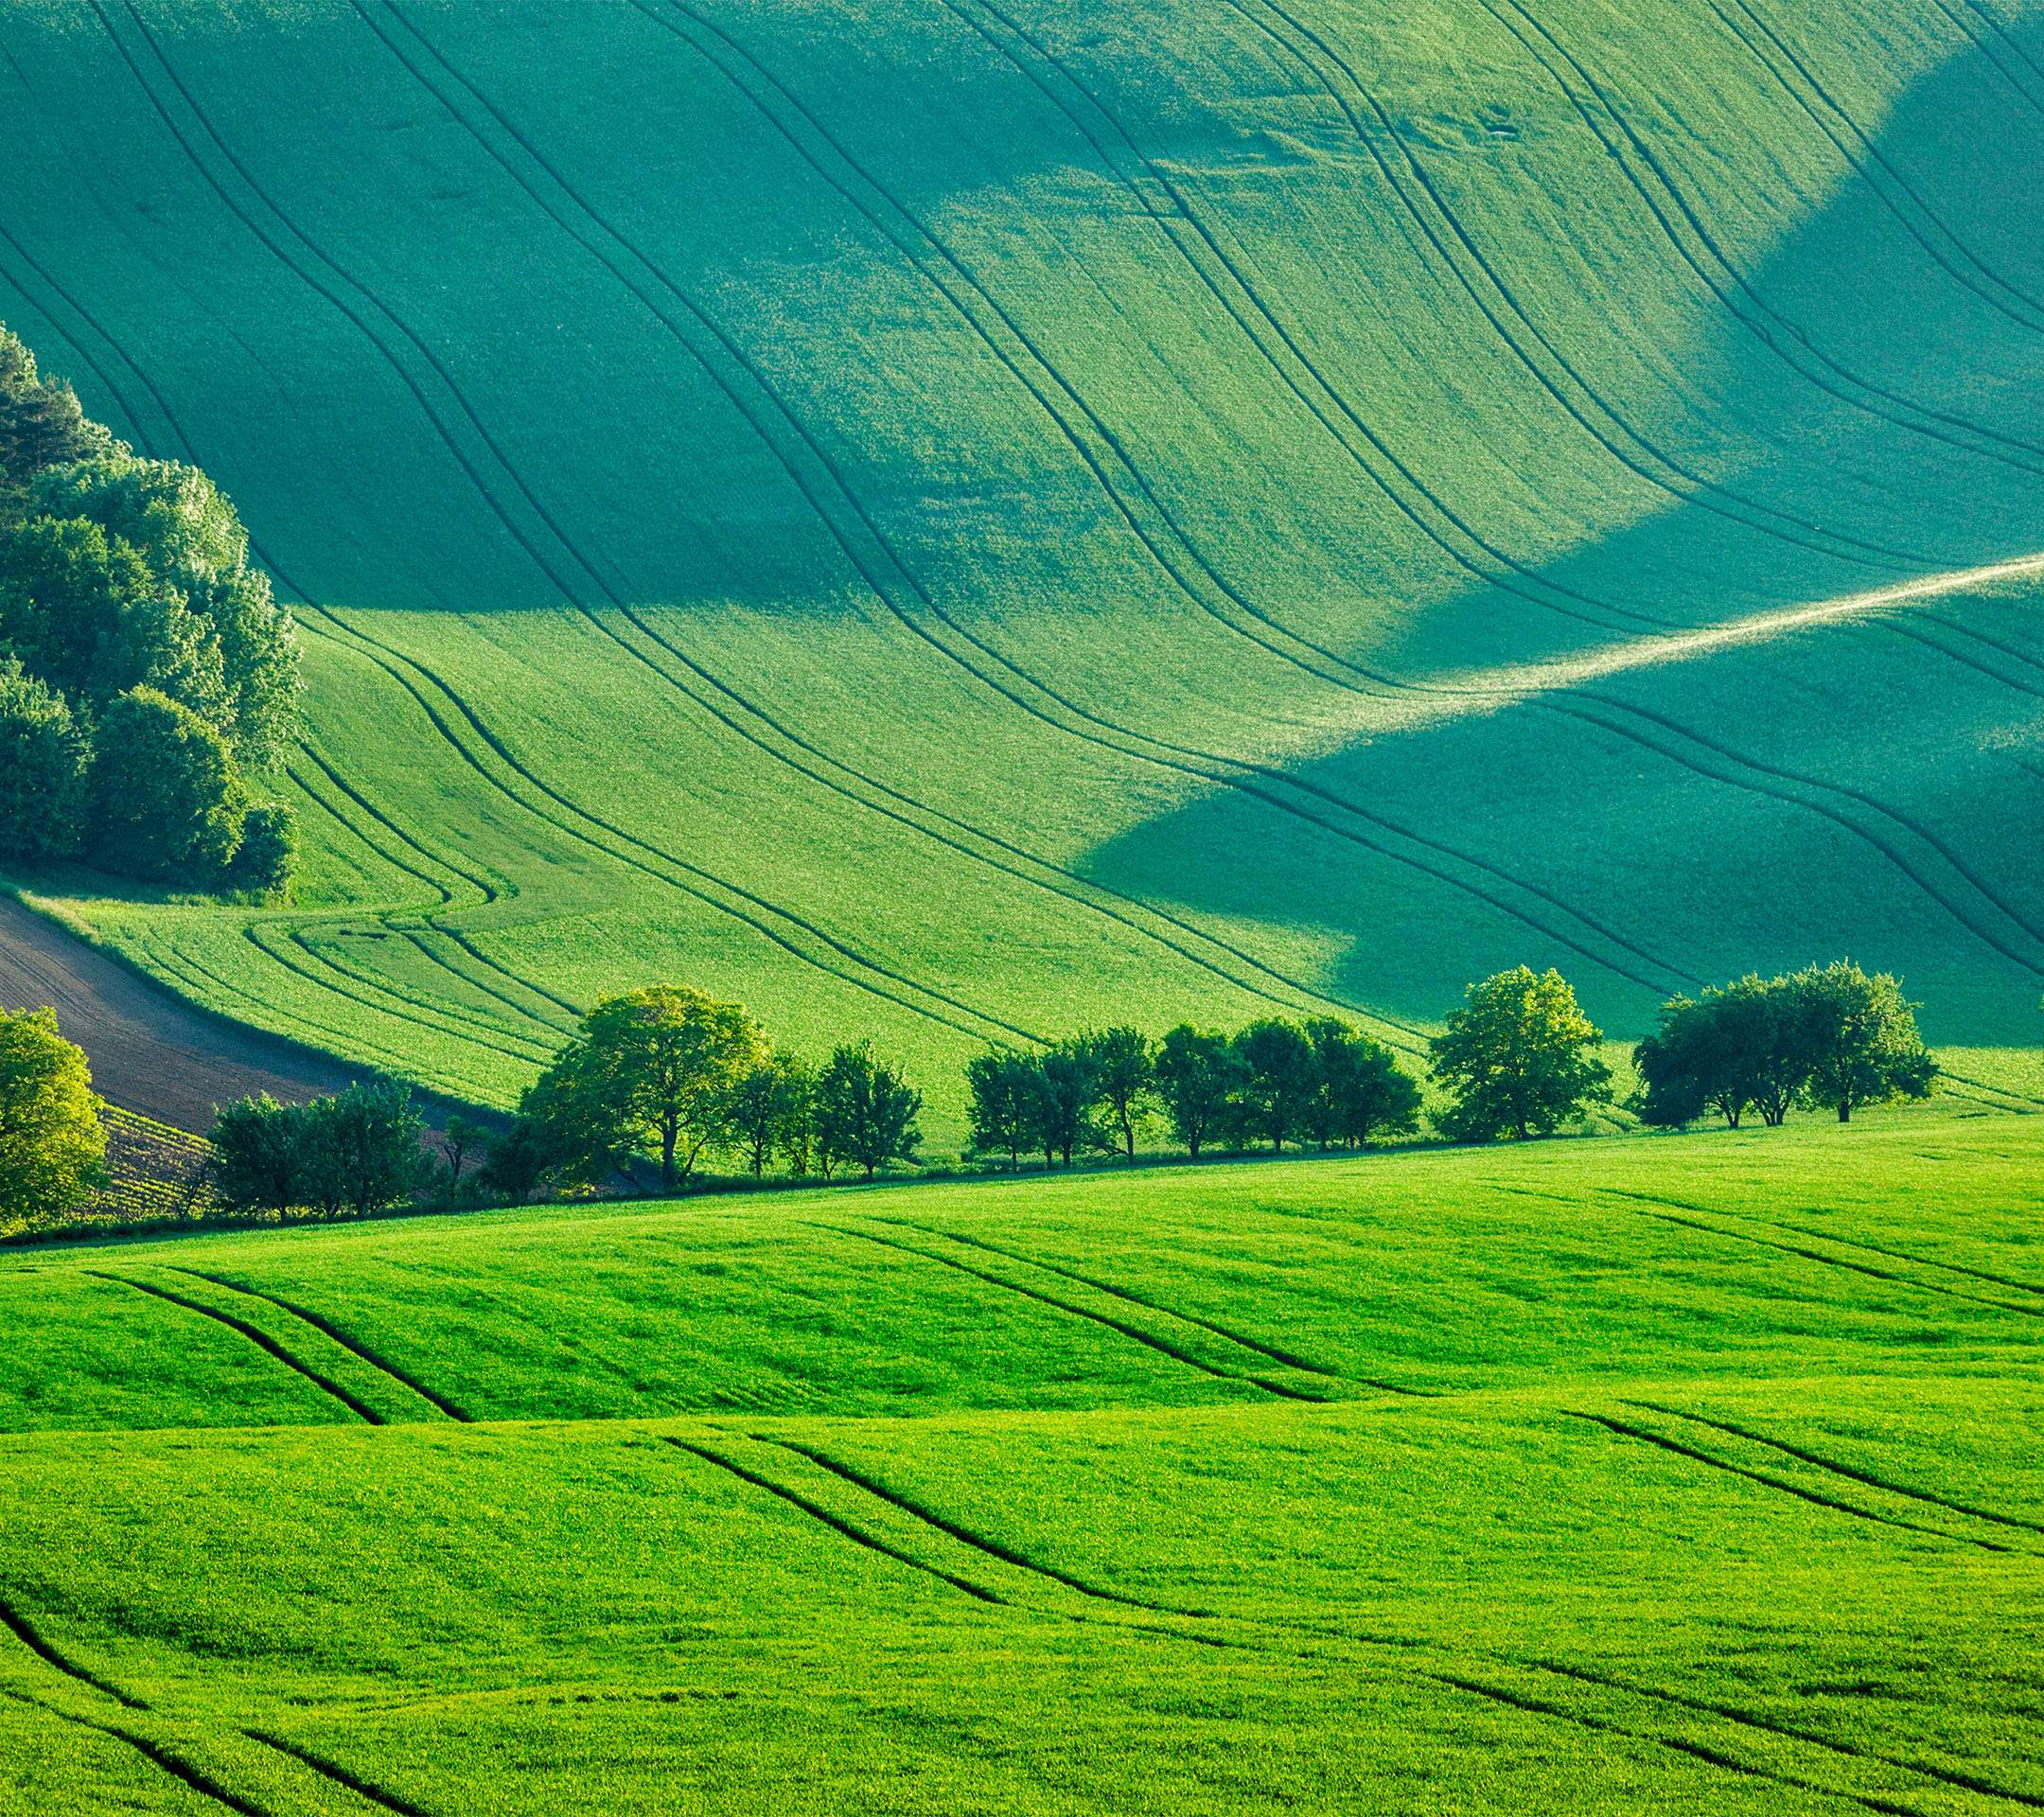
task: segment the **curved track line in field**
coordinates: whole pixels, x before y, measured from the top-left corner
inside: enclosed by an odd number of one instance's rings
[[[1333,102],[1406,212],[1503,345],[1577,426],[1626,468],[1665,495],[1776,538],[1854,565],[1919,568],[1940,563],[1803,519],[1695,471],[1633,425],[1590,380],[1521,303],[1515,291],[1454,211],[1404,134],[1348,58],[1323,35],[1275,0],[1259,0],[1260,14],[1245,0],[1225,2],[1310,76]],[[1316,61],[1261,15],[1273,16],[1313,46],[1352,89],[1394,147],[1432,210],[1415,197],[1332,79]],[[1522,330],[1567,378],[1583,401],[1570,395],[1533,353]],[[1441,225],[1487,282],[1498,304],[1469,273],[1441,232]],[[1498,305],[1521,325],[1517,330],[1500,313]],[[1672,482],[1654,470],[1649,462],[1676,476]],[[1612,431],[1632,447],[1612,440]]]
[[[328,760],[310,738],[301,739],[301,750],[332,786],[355,805],[360,812],[426,861],[448,872],[478,891],[481,905],[493,904],[502,895],[516,897],[521,892],[514,880],[499,873],[495,882],[478,867],[473,869],[446,855],[432,850],[388,814],[377,806]],[[401,862],[385,848],[378,847],[394,863]],[[452,903],[452,891],[448,891],[448,900]]]
[[[1648,209],[1673,251],[1736,323],[1802,379],[1844,404],[1914,433],[2034,474],[2044,474],[2044,446],[1926,404],[1861,377],[1818,346],[1807,331],[1781,312],[1750,280],[1718,242],[1665,164],[1634,128],[1608,90],[1537,15],[1513,0],[1480,0],[1486,9],[1519,43],[1602,145],[1610,160]],[[1506,8],[1541,38],[1591,93],[1625,143],[1611,137],[1593,110],[1549,58],[1505,11]],[[1683,237],[1669,214],[1640,175],[1634,160],[1648,171],[1719,275],[1714,275]],[[1800,362],[1798,348],[1852,390],[1844,390]],[[1998,446],[1982,447],[1960,437],[1965,434]],[[1899,416],[1883,404],[1912,414]]]
[[[1852,1505],[1803,1487],[1787,1479],[1735,1464],[1662,1434],[1608,1416],[1570,1409],[1567,1416],[1600,1427],[1617,1436],[1643,1442],[1667,1453],[1789,1495],[1812,1505],[1875,1524],[1891,1526],[2000,1554],[2009,1554],[2017,1548],[1971,1535],[1956,1533]]]
[[[1999,1513],[1926,1491],[1911,1488],[1870,1473],[1861,1468],[1828,1458],[1788,1442],[1764,1435],[1721,1419],[1649,1402],[1627,1402],[1648,1411],[1699,1424],[1774,1451],[1859,1484],[1993,1524],[2044,1534],[2044,1523]]]
[[[300,1763],[308,1770],[367,1802],[400,1817],[432,1817],[425,1809],[299,1745],[265,1731],[243,1727],[239,1732],[247,1738]]]
[[[855,1544],[938,1579],[982,1603],[1006,1606],[1007,1599],[992,1590],[920,1560],[835,1514],[819,1504],[701,1445],[668,1435],[656,1435],[660,1441],[687,1454],[793,1507]]]
[[[453,438],[415,378],[356,309],[289,253],[231,194],[214,174],[154,92],[99,0],[87,1],[152,108],[204,182],[230,210],[277,258],[344,315],[376,348],[436,427],[443,441],[503,524],[571,603],[575,595],[520,528]],[[262,189],[196,103],[132,0],[118,0],[203,132],[263,206],[316,259],[392,323],[433,370],[508,476],[561,543],[602,586],[602,578],[580,556],[498,447],[442,362],[421,337],[313,241]],[[661,860],[795,926],[860,966],[945,1003],[1027,1042],[1039,1038],[872,961],[798,915],[670,854],[657,852]],[[647,850],[658,851],[566,801],[557,791],[541,787],[577,816]],[[762,926],[712,895],[699,898],[723,913]],[[825,971],[833,968],[784,941],[778,942],[800,959]],[[946,1019],[920,1005],[905,1002],[903,1006],[935,1020]],[[987,1038],[977,1031],[963,1029],[976,1039]]]
[[[1654,1702],[1663,1702],[1719,1718],[1734,1724],[1804,1742],[1845,1758],[1898,1769],[1958,1789],[2044,1809],[2044,1797],[2002,1787],[1959,1770],[1856,1746],[1740,1708],[1657,1687],[1544,1657],[1530,1662],[1542,1671]]]
[[[37,1709],[60,1720],[116,1739],[204,1799],[247,1817],[274,1817],[267,1808],[229,1790],[186,1760],[155,1742],[114,1723],[71,1713],[37,1698],[10,1690],[0,1690],[1,1694]]]
[[[820,178],[901,252],[1052,421],[1128,526],[1182,594],[1230,631],[1324,682],[1356,693],[1369,692],[1268,640],[1215,608],[1136,513],[1107,469],[1117,466],[1165,524],[1169,538],[1232,605],[1262,626],[1350,675],[1391,688],[1406,685],[1365,668],[1284,625],[1254,605],[1207,560],[1113,431],[1012,315],[925,221],[893,194],[766,65],[684,0],[664,0],[667,7],[696,22],[725,44],[800,115],[854,179],[879,200],[877,210],[821,160],[751,86],[644,0],[630,0],[638,9],[690,45],[717,70]],[[1163,739],[1087,714],[1090,721],[1175,754],[1263,775],[1328,802],[1367,824],[1490,874],[1570,915],[1616,946],[1663,970],[1682,974],[1558,895],[1475,856],[1286,772]],[[1018,358],[978,317],[953,287],[887,220],[890,210],[936,256],[960,286],[981,302],[1022,351]],[[1104,456],[1091,449],[1048,391],[1061,393],[1106,448]]]
[[[290,944],[327,970],[375,994],[376,997],[410,1007],[385,1011],[421,1027],[452,1033],[443,1025],[449,1018],[485,1036],[500,1037],[552,1055],[558,1048],[557,1032],[522,1007],[492,992],[522,1019],[536,1022],[547,1032],[536,1035],[493,1016],[488,1011],[469,1008],[450,999],[409,990],[395,979],[369,972],[337,957],[334,952],[313,945],[303,931],[309,923],[294,923],[286,936]],[[432,964],[464,982],[468,982],[428,948],[422,953]],[[332,923],[337,942],[350,938],[344,920]],[[485,1041],[511,1059],[519,1059],[518,1053],[492,1041]],[[380,931],[383,939],[402,938],[386,928]],[[280,961],[296,970],[292,962],[279,954]]]
[[[2035,332],[2044,326],[2044,305],[2001,275],[1975,254],[1834,97],[1794,48],[1745,0],[1730,0],[1730,7],[1744,16],[1779,54],[1771,57],[1718,0],[1705,0],[1712,12],[1834,145],[1840,155],[1924,251],[1959,284],[2017,325]],[[1870,159],[1911,202],[1934,233],[1993,290],[1963,273],[1875,177]],[[1861,150],[1856,152],[1824,115],[1833,115]],[[1793,79],[1783,73],[1783,62],[1795,73]]]
[[[85,1273],[102,1280],[120,1284],[203,1316],[234,1331],[371,1425],[385,1425],[384,1418],[332,1380],[291,1353],[273,1338],[244,1320],[152,1283],[101,1270],[86,1268]]]
[[[1257,1389],[1284,1400],[1319,1403],[1330,1397],[1266,1379],[1226,1370],[1137,1326],[1061,1298],[965,1261],[868,1231],[841,1226],[817,1225],[820,1228],[914,1256],[1112,1331],[1168,1358],[1220,1381]]]
[[[230,1278],[170,1262],[165,1266],[227,1290],[267,1302],[305,1323],[457,1422],[469,1422],[473,1417],[435,1390],[355,1338],[323,1315],[280,1296]]]
[[[2011,50],[2034,75],[2044,75],[2000,23],[1974,0],[1961,0],[1957,6],[1949,0],[1933,0],[1939,9],[1974,46],[1984,61],[1991,64],[2016,97],[2033,111],[2044,115],[2044,99],[2031,90],[2024,79],[2003,57]],[[1971,14],[1985,22],[1985,32],[1974,25]]]
[[[1329,381],[1272,310],[1169,176],[1137,146],[1118,118],[1063,60],[992,0],[938,0],[942,6],[984,41],[1060,110],[1092,147],[1109,176],[1128,188],[1162,237],[1234,322],[1260,356],[1354,465],[1420,533],[1458,567],[1485,584],[1602,629],[1617,628],[1584,613],[1579,608],[1651,624],[1648,614],[1585,594],[1547,577],[1490,541],[1418,475]],[[979,21],[976,11],[996,20],[1089,106],[1125,146],[1170,202],[1162,209],[1139,183],[1128,176],[1084,117],[997,33]],[[1504,570],[1496,574],[1463,550],[1385,476],[1333,417],[1344,420],[1391,470],[1448,525]],[[1310,382],[1304,385],[1242,312],[1244,309],[1261,320]],[[1182,221],[1226,277],[1219,280],[1175,229]]]
[[[1748,1210],[1702,1206],[1654,1194],[1606,1188],[1610,1191],[1679,1209],[1713,1216],[1728,1216],[1846,1247],[1861,1249],[1917,1265],[1938,1269],[2044,1297],[2044,1285],[1979,1269],[1965,1264],[1942,1261],[1851,1237],[1768,1217]]]
[[[1018,665],[944,611],[897,553],[834,459],[730,335],[582,197],[486,97],[442,58],[441,62],[568,197],[688,309],[732,363],[828,476],[830,489],[843,501],[923,609],[981,656],[1081,724],[1075,726],[951,646],[900,602],[871,557],[860,555],[848,533],[823,503],[816,487],[731,382],[661,308],[633,285],[634,293],[684,342],[761,437],[880,602],[904,626],[942,656],[1028,714],[1066,734],[1113,751],[1125,758],[1236,789],[1397,863],[1408,864],[1485,902],[1644,988],[1662,991],[1666,986],[1642,978],[1483,890],[1239,779],[1203,767],[1209,764],[1263,777],[1322,798],[1348,814],[1358,811],[1340,797],[1276,769],[1172,743],[1134,730],[1084,709],[1045,680]],[[1478,860],[1464,859],[1538,895],[1545,893]],[[531,185],[478,134],[479,142],[531,192]],[[1581,912],[1547,896],[1566,912],[1591,926]],[[1679,978],[1686,975],[1649,957],[1649,961]],[[588,240],[564,221],[561,225],[587,247]],[[614,271],[615,265],[597,249],[588,248]],[[456,118],[474,134],[474,127],[451,107]],[[1603,936],[1633,951],[1623,940],[1598,929]],[[1403,836],[1437,845],[1419,835]]]
[[[44,1636],[12,1603],[0,1598],[0,1624],[36,1657],[54,1669],[132,1710],[147,1710],[150,1706],[143,1701],[131,1696],[110,1682],[75,1662]]]
[[[1679,1216],[1669,1211],[1651,1211],[1638,1206],[1624,1207],[1636,1214],[1726,1239],[1788,1254],[1817,1263],[1859,1274],[1926,1293],[2027,1316],[2044,1316],[2044,1306],[2024,1305],[1970,1293],[1935,1282],[1926,1281],[1873,1265],[1736,1230],[1696,1218]],[[1624,1199],[1647,1196],[1606,1188],[1607,1196]]]
[[[1209,1318],[1171,1306],[1063,1265],[968,1235],[900,1219],[876,1220],[1008,1259],[1072,1280],[1103,1294],[1207,1331],[1244,1350],[1294,1369],[1336,1380],[1343,1379],[1342,1372],[1304,1361],[1298,1356],[1235,1331]]]
[[[750,1435],[756,1442],[787,1451],[915,1520],[996,1561],[1034,1575],[1085,1596],[1127,1607],[1190,1619],[1214,1619],[1213,1613],[1154,1602],[1099,1586],[1056,1567],[1047,1565],[952,1521],[810,1445],[790,1439],[757,1433]]]
[[[2020,38],[2011,31],[1996,11],[1980,0],[1963,0],[1968,9],[1982,19],[1993,35],[2044,83],[2044,66],[2025,46]]]

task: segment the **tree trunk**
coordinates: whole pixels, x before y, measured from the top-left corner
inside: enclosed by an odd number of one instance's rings
[[[670,1121],[662,1125],[662,1190],[664,1194],[673,1194],[678,1182],[675,1162],[675,1154],[678,1133]]]
[[[1851,1099],[1842,1097],[1838,1106],[1838,1120],[1841,1123],[1850,1122],[1851,1105]]]
[[[1132,1164],[1136,1157],[1132,1120],[1124,1110],[1121,1120],[1123,1128],[1126,1157]]]

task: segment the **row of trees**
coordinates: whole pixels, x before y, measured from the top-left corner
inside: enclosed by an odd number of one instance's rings
[[[1266,1143],[1276,1153],[1289,1141],[1351,1148],[1417,1128],[1420,1091],[1384,1048],[1334,1018],[1318,1018],[1302,1025],[1269,1017],[1229,1035],[1181,1024],[1156,1042],[1131,1026],[1091,1031],[1035,1053],[1000,1051],[979,1056],[967,1065],[969,1154],[1005,1156],[1013,1167],[1025,1152],[1070,1166],[1081,1152],[1119,1152],[1133,1161],[1138,1136],[1161,1118],[1194,1160],[1210,1144],[1241,1150]]]
[[[485,1163],[485,1181],[510,1196],[525,1197],[542,1185],[594,1187],[620,1172],[629,1176],[636,1155],[657,1156],[662,1191],[675,1191],[709,1155],[736,1158],[758,1177],[777,1159],[792,1173],[831,1177],[840,1167],[859,1168],[869,1180],[889,1164],[914,1161],[920,1146],[921,1094],[866,1044],[840,1045],[819,1067],[776,1044],[743,1008],[683,987],[656,986],[603,1000],[589,1012],[566,1050],[521,1097],[517,1120]]]
[[[35,859],[84,856],[102,867],[157,881],[264,895],[284,888],[292,863],[292,816],[264,786],[295,729],[299,682],[296,631],[262,572],[248,565],[249,538],[232,504],[197,467],[142,458],[83,415],[69,385],[42,377],[27,347],[0,326],[0,856]]]
[[[1646,1123],[1677,1127],[1715,1113],[1736,1129],[1749,1111],[1776,1127],[1797,1104],[1834,1110],[1842,1123],[1858,1106],[1929,1095],[1936,1070],[1898,981],[1887,974],[1869,975],[1848,961],[1766,979],[1753,976],[1664,1004],[1658,1031],[1637,1046],[1634,1058],[1643,1086],[1634,1106]]]
[[[432,1164],[420,1144],[424,1123],[405,1088],[391,1084],[357,1084],[341,1093],[301,1104],[278,1104],[267,1095],[244,1099],[217,1112],[206,1178],[220,1206],[233,1214],[286,1214],[307,1208],[326,1217],[369,1215],[408,1200],[428,1184]],[[458,1179],[461,1163],[457,1147],[453,1166]]]

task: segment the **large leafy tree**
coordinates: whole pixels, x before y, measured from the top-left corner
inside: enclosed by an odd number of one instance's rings
[[[1012,1168],[1018,1165],[1020,1151],[1033,1143],[1032,1101],[1035,1067],[1032,1059],[1010,1050],[996,1050],[978,1055],[966,1065],[967,1093],[968,1153],[976,1155],[1007,1155]]]
[[[521,1100],[521,1114],[539,1125],[553,1167],[586,1179],[598,1178],[613,1158],[648,1151],[659,1156],[662,1190],[671,1192],[690,1175],[703,1153],[732,1140],[740,1083],[769,1058],[766,1038],[745,1009],[685,987],[661,985],[601,1000],[586,1014],[575,1040]]]
[[[1714,1110],[1736,1129],[1748,1109],[1755,1110],[1771,1127],[1781,1123],[1807,1080],[1810,1065],[1793,996],[1786,980],[1749,976],[1721,988],[1708,988],[1696,999],[1677,996],[1663,1006],[1658,1029],[1636,1047],[1633,1060],[1643,1082],[1637,1107],[1644,1121],[1659,1126],[1677,1127]]]
[[[872,1181],[878,1169],[894,1161],[913,1161],[920,1145],[921,1095],[898,1070],[876,1059],[869,1045],[837,1046],[818,1077],[814,1087],[819,1145],[829,1157],[862,1167],[866,1180]]]
[[[21,511],[27,480],[42,469],[108,452],[115,444],[108,431],[85,417],[69,383],[42,377],[32,352],[17,337],[0,326],[0,525]]]
[[[1420,1098],[1418,1085],[1400,1068],[1391,1050],[1334,1017],[1318,1017],[1307,1023],[1305,1032],[1313,1045],[1316,1073],[1313,1095],[1308,1113],[1308,1130],[1324,1148],[1331,1143],[1362,1147],[1377,1138],[1409,1133],[1417,1127]]]
[[[97,850],[115,868],[146,877],[214,886],[225,881],[242,841],[248,803],[238,769],[220,733],[208,722],[156,689],[138,688],[115,699],[101,720],[95,777]]]
[[[1126,1159],[1134,1161],[1137,1130],[1149,1120],[1156,1103],[1154,1051],[1149,1038],[1139,1030],[1124,1025],[1084,1032],[1077,1043],[1092,1064],[1097,1103],[1119,1137]]]
[[[86,816],[91,746],[62,696],[23,671],[17,662],[0,659],[0,855],[36,858],[76,853]]]
[[[62,1216],[105,1182],[106,1136],[84,1053],[61,1035],[54,1011],[44,1008],[9,1014],[0,1010],[0,1225],[34,1225]]]
[[[1241,1068],[1235,1097],[1239,1133],[1242,1138],[1268,1140],[1274,1153],[1281,1150],[1285,1140],[1300,1138],[1312,1120],[1320,1078],[1313,1042],[1297,1025],[1275,1017],[1251,1023],[1236,1036],[1233,1045]]]
[[[1522,966],[1468,986],[1463,1006],[1450,1014],[1444,1033],[1430,1044],[1433,1072],[1454,1101],[1436,1120],[1453,1140],[1479,1140],[1549,1134],[1610,1097],[1610,1070],[1594,1052],[1602,1035],[1581,1010],[1568,982],[1552,968],[1542,975]]]
[[[1186,1146],[1191,1159],[1197,1160],[1203,1147],[1224,1131],[1233,1097],[1244,1068],[1226,1035],[1182,1024],[1168,1032],[1160,1044],[1154,1066],[1156,1087],[1174,1138]]]
[[[1802,1095],[1811,1104],[1835,1110],[1840,1122],[1848,1121],[1855,1107],[1930,1094],[1937,1068],[1921,1037],[1911,1004],[1894,978],[1887,974],[1869,975],[1849,960],[1800,971],[1788,981],[1798,1035],[1808,1067]]]
[[[757,1180],[776,1153],[796,1164],[803,1159],[801,1152],[813,1106],[815,1081],[811,1067],[792,1052],[776,1048],[737,1080],[731,1098],[731,1134]]]

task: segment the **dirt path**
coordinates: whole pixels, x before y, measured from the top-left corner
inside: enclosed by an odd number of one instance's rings
[[[113,1103],[175,1127],[202,1134],[211,1127],[215,1106],[249,1093],[267,1092],[279,1100],[300,1102],[377,1076],[375,1067],[356,1067],[268,1033],[246,1029],[204,1014],[10,898],[0,894],[0,1006],[9,1010],[47,1005],[56,1010],[62,1033],[87,1051],[96,1088]],[[421,1107],[434,1124],[460,1105],[420,1094]]]

